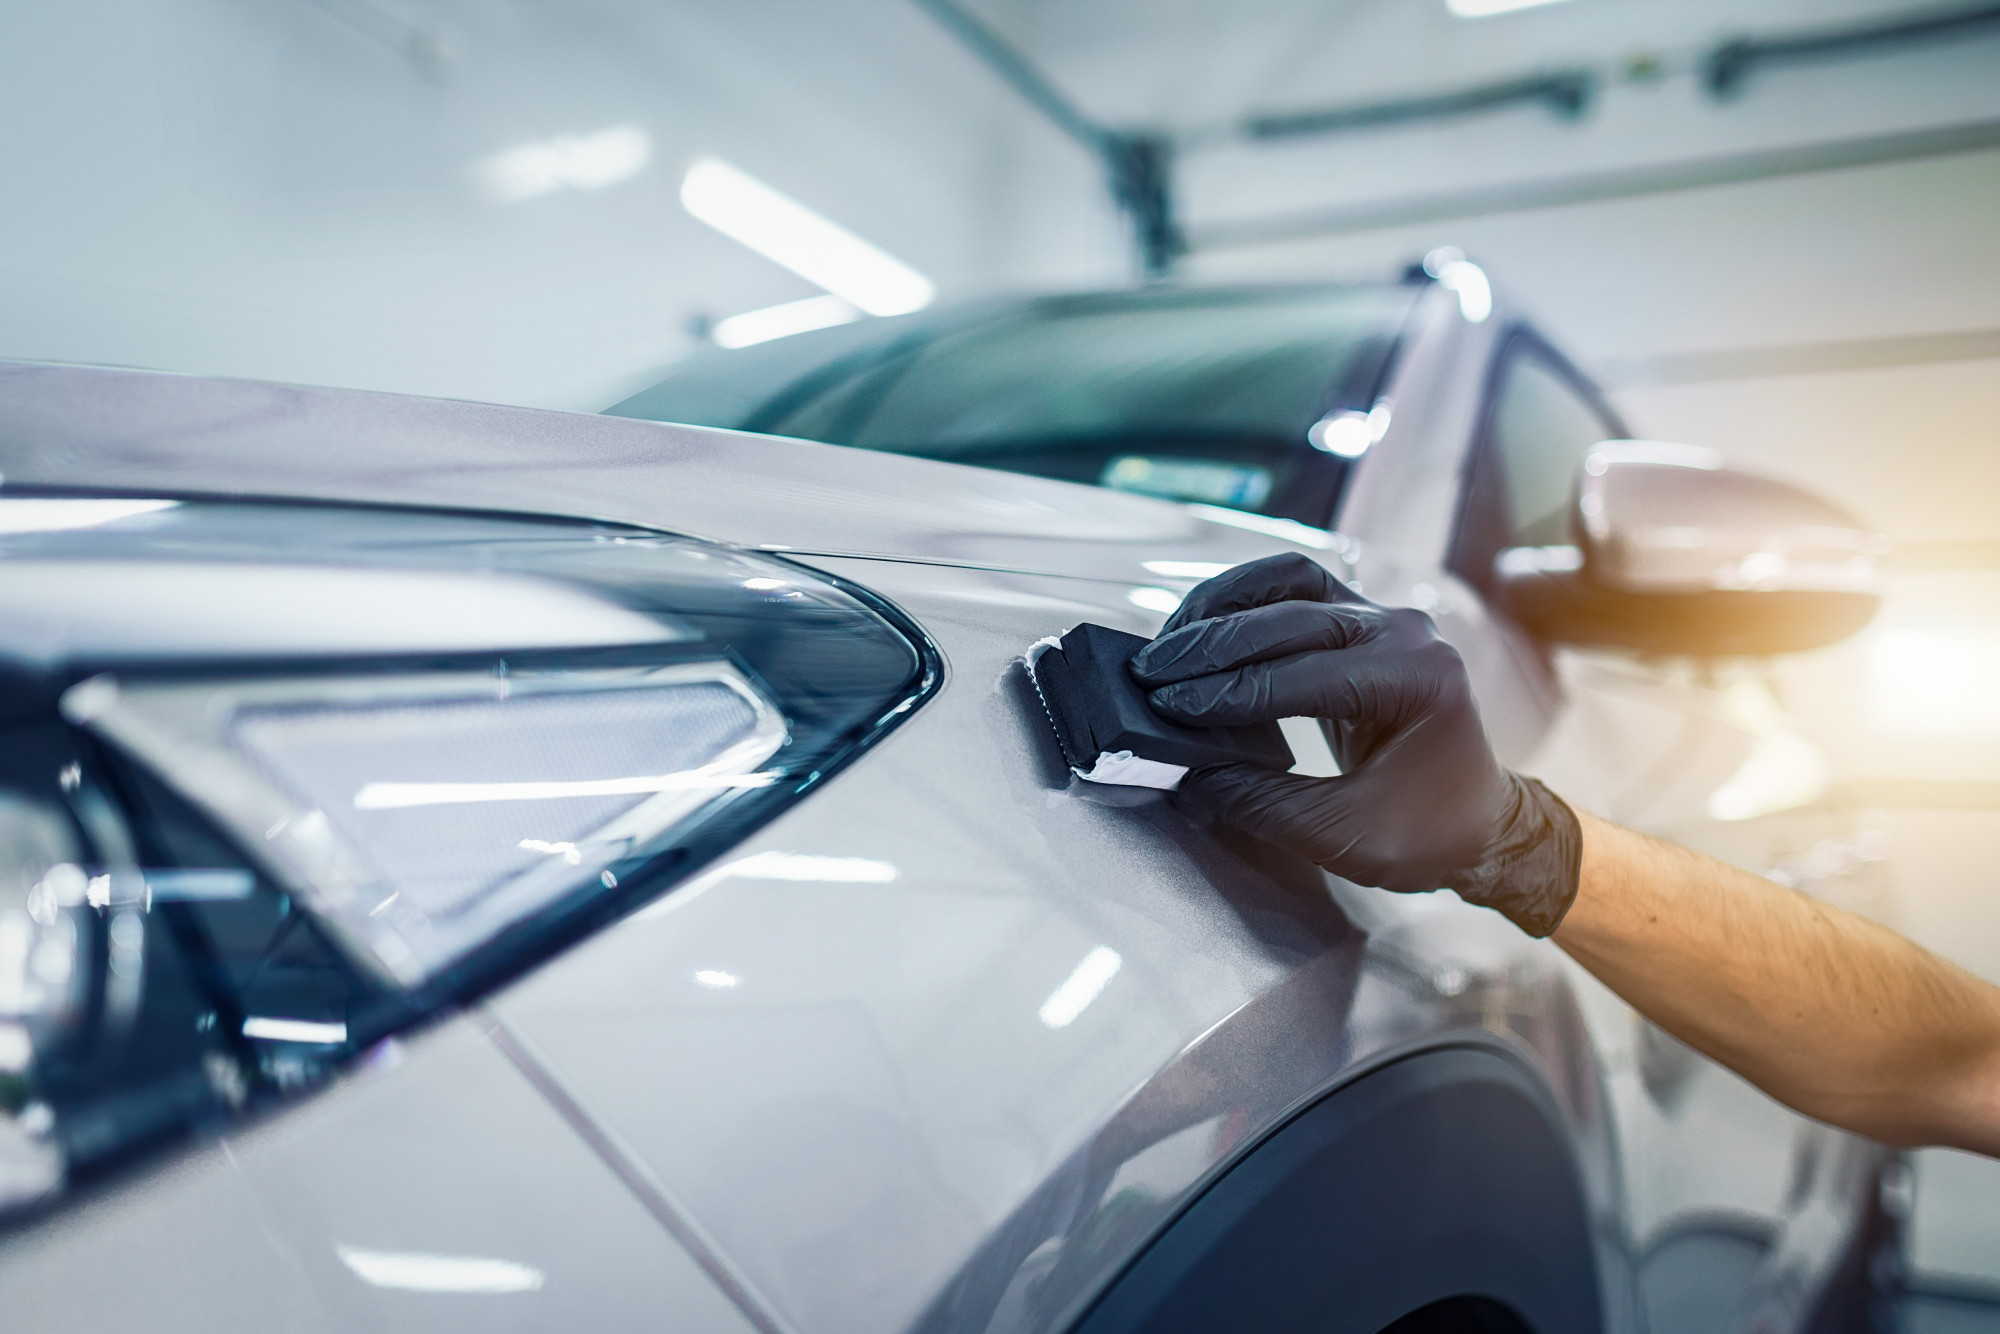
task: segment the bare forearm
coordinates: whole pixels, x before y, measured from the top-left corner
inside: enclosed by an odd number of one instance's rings
[[[1585,816],[1581,890],[1554,938],[1571,955],[1654,1022],[1803,1113],[1895,1144],[1945,1144],[2000,1155],[2000,988],[1991,987],[1877,925],[1719,862]]]

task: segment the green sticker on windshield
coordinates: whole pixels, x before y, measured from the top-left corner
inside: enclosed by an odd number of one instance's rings
[[[1135,455],[1120,455],[1110,460],[1099,479],[1100,486],[1182,501],[1193,501],[1248,510],[1258,510],[1272,490],[1272,474],[1266,469],[1198,459],[1164,458]]]

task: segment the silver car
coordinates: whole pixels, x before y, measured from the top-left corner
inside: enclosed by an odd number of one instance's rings
[[[1380,601],[1425,607],[1465,655],[1500,753],[1584,806],[1830,894],[1877,873],[1878,854],[1811,791],[1809,764],[1746,655],[1825,642],[1866,619],[1866,542],[1814,501],[1631,434],[1570,366],[1466,273],[1371,287],[1105,294],[857,326],[693,362],[610,418],[121,371],[18,365],[0,369],[0,1303],[16,1330],[1357,1331],[1682,1331],[1867,1329],[1894,1228],[1882,1150],[1791,1114],[1642,1020],[1558,952],[1449,894],[1390,896],[1185,816],[1159,794],[1081,783],[1063,765],[1022,663],[1030,644],[1086,620],[1149,635],[1198,580],[1249,558],[1303,551]],[[1316,727],[1287,721],[1302,770],[1332,771]],[[840,440],[842,445],[629,418],[646,414]]]

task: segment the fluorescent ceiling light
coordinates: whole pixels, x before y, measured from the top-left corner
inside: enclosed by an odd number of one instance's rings
[[[885,316],[912,312],[930,304],[936,288],[924,275],[802,205],[725,162],[707,157],[690,166],[681,189],[681,202],[694,217],[871,315]]]
[[[1455,16],[1462,18],[1474,18],[1487,17],[1558,2],[1560,0],[1446,0],[1447,9]]]
[[[716,344],[725,348],[739,348],[775,339],[850,322],[860,317],[861,311],[840,296],[828,294],[750,311],[720,320],[712,327],[711,336]]]
[[[474,169],[475,178],[489,198],[507,204],[567,188],[590,191],[633,177],[645,166],[651,155],[650,137],[642,127],[623,124],[585,135],[562,136],[513,148],[482,161]]]

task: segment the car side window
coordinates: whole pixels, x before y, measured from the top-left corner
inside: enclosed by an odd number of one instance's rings
[[[1592,444],[1624,434],[1621,423],[1595,400],[1587,385],[1536,339],[1518,336],[1503,349],[1491,389],[1482,437],[1476,444],[1452,564],[1456,571],[1480,588],[1491,588],[1493,560],[1502,548],[1564,544],[1572,540],[1570,512],[1578,467]]]

